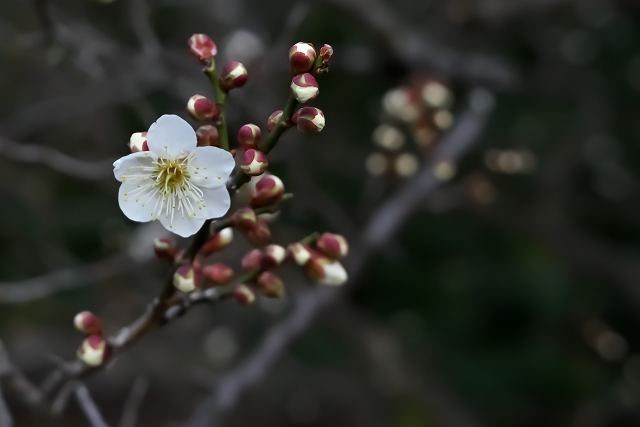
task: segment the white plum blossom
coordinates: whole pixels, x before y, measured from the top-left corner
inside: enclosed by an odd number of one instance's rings
[[[114,163],[114,174],[116,179],[121,182],[118,199],[121,210],[129,219],[139,222],[146,222],[157,220],[168,230],[183,237],[191,236],[199,230],[206,220],[223,216],[230,208],[230,196],[225,184],[236,164],[228,151],[212,146],[197,147],[196,133],[188,123],[176,115],[162,115],[150,128],[147,134],[148,151],[135,152],[119,159]]]

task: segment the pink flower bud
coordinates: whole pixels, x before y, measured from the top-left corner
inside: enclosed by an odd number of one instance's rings
[[[178,248],[174,239],[170,238],[155,238],[153,243],[154,245],[154,252],[158,258],[173,261],[177,254]]]
[[[282,264],[286,257],[286,252],[285,248],[279,245],[275,244],[271,244],[266,246],[263,250],[264,255],[263,260],[263,265],[267,268],[272,268]]]
[[[273,273],[269,271],[265,271],[258,276],[256,283],[257,287],[259,288],[266,297],[273,298],[278,298],[282,296],[284,292],[284,284],[280,277]]]
[[[337,259],[345,257],[348,253],[348,249],[349,249],[347,241],[343,236],[337,234],[329,233],[324,233],[317,239],[316,246],[323,254],[332,259]]]
[[[253,249],[245,254],[241,261],[241,265],[244,270],[249,271],[260,269],[263,267],[263,259],[264,255],[261,250],[257,249]]]
[[[305,245],[299,242],[295,243],[289,245],[287,249],[288,249],[289,256],[293,259],[296,264],[300,266],[304,266],[311,258],[312,254],[311,250]]]
[[[263,245],[269,242],[271,238],[271,231],[269,226],[267,222],[259,218],[255,227],[247,232],[246,236],[249,241],[255,245]]]
[[[219,146],[219,133],[216,127],[212,125],[203,125],[198,128],[196,132],[197,140],[197,146]]]
[[[239,209],[231,216],[231,220],[234,225],[239,228],[245,231],[251,230],[256,226],[257,222],[257,217],[255,211],[252,209],[247,207]]]
[[[189,99],[187,104],[187,108],[191,116],[195,119],[201,121],[208,121],[217,119],[220,113],[219,107],[212,101],[205,96],[196,94]]]
[[[191,292],[200,286],[201,278],[201,273],[195,269],[193,265],[189,264],[185,264],[178,267],[173,276],[173,284],[175,288],[182,292],[186,293]]]
[[[201,247],[200,252],[203,256],[207,256],[211,254],[220,250],[230,244],[233,239],[233,229],[230,227],[228,227],[218,231]]]
[[[257,148],[259,142],[261,137],[261,130],[257,125],[253,124],[245,124],[238,129],[237,139],[240,146],[246,149]]]
[[[220,85],[224,90],[228,91],[232,89],[242,87],[246,82],[248,78],[248,73],[246,67],[241,63],[237,61],[231,61],[223,67],[222,72],[221,70],[219,81],[220,81]]]
[[[347,273],[341,263],[322,256],[312,256],[312,258],[307,262],[306,267],[308,273],[311,278],[321,284],[332,286],[338,286],[342,285],[347,281],[348,277]]]
[[[202,272],[203,277],[208,281],[216,285],[223,285],[229,282],[233,276],[233,270],[225,264],[221,263],[216,263],[203,267]]]
[[[109,346],[106,340],[102,336],[93,334],[83,340],[77,352],[77,357],[88,366],[95,367],[102,365],[107,360],[109,353]]]
[[[271,131],[278,125],[283,115],[283,110],[276,110],[268,117],[267,124],[267,128],[270,132]]]
[[[131,135],[129,143],[129,147],[132,153],[143,151],[149,151],[147,140],[147,132],[136,132]]]
[[[303,73],[311,70],[316,59],[316,52],[312,44],[302,42],[298,42],[289,49],[289,60],[293,73],[296,74]]]
[[[319,93],[319,84],[313,75],[309,73],[305,73],[303,74],[299,74],[293,77],[291,84],[291,90],[297,101],[303,103],[307,102],[317,97]]]
[[[239,304],[244,305],[249,305],[255,302],[256,297],[254,292],[247,286],[243,284],[240,284],[235,287],[233,291],[233,297]]]
[[[86,334],[100,334],[102,329],[102,320],[97,316],[93,313],[89,311],[82,311],[75,315],[73,320],[74,326],[77,330]]]
[[[217,53],[217,47],[213,40],[209,36],[205,34],[193,34],[188,40],[188,44],[191,51],[198,59],[201,63],[205,64],[214,57]]]
[[[331,59],[333,55],[333,49],[331,45],[325,44],[319,49],[319,59],[316,71],[317,73],[322,74],[327,73],[329,69],[329,64]]]
[[[298,130],[303,133],[314,133],[321,132],[325,126],[325,117],[323,113],[320,109],[313,107],[302,107],[293,114],[292,121],[296,125]]]
[[[255,176],[263,174],[266,170],[268,166],[268,161],[266,155],[262,152],[258,150],[254,149],[247,149],[243,155],[240,165],[241,170],[246,174],[251,176]]]
[[[284,193],[285,188],[281,179],[274,175],[269,174],[265,174],[256,184],[254,188],[254,192],[250,203],[253,208],[272,204],[280,200]]]

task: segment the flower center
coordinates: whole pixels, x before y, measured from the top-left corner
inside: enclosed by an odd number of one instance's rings
[[[184,158],[175,160],[159,159],[155,162],[155,169],[152,177],[154,178],[156,185],[164,197],[167,196],[178,191],[181,188],[189,182],[189,176],[187,168],[188,158]]]

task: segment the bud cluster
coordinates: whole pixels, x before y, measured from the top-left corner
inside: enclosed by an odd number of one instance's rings
[[[102,322],[101,318],[89,311],[84,311],[77,313],[74,317],[73,322],[75,329],[86,335],[77,351],[77,358],[90,367],[96,367],[101,365],[108,359],[110,348],[108,343],[103,335]]]
[[[343,236],[331,233],[323,233],[315,240],[314,245],[307,244],[302,242],[292,243],[288,248],[288,257],[296,264],[304,268],[309,276],[315,281],[320,284],[334,286],[338,286],[344,284],[348,278],[347,272],[339,260],[347,256],[349,248],[347,241]]]

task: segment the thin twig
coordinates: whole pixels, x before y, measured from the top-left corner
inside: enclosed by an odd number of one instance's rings
[[[82,382],[75,385],[75,394],[80,407],[92,427],[109,427],[108,423],[105,420],[86,386]]]
[[[125,402],[121,419],[119,426],[122,427],[136,427],[141,405],[149,387],[149,381],[144,378],[139,378],[135,380],[129,395]]]

